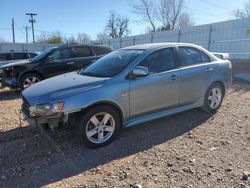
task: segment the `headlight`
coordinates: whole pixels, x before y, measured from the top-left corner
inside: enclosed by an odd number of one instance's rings
[[[14,68],[12,67],[8,67],[7,66],[6,71],[13,71]]]
[[[47,116],[52,115],[56,113],[60,113],[62,110],[64,103],[61,101],[59,101],[59,102],[51,104],[46,104],[42,105],[32,106],[29,108],[29,111],[33,114],[39,116]]]

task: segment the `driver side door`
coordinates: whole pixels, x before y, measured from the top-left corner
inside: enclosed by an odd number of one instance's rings
[[[44,63],[41,71],[42,71],[46,78],[52,77],[58,75],[73,71],[74,71],[74,63],[72,60],[73,55],[72,50],[71,48],[59,48],[50,53],[48,58],[46,62]]]
[[[174,48],[166,48],[155,51],[149,55],[141,62],[137,66],[147,67],[149,71],[149,75],[144,77],[139,77],[130,80],[130,114],[132,118],[136,118],[138,116],[146,115],[152,113],[162,111],[178,105],[179,103],[179,85],[180,71],[176,67],[176,57]]]

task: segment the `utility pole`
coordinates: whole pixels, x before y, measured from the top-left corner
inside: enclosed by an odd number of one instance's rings
[[[35,13],[27,13],[25,14],[29,16],[32,18],[28,21],[31,23],[32,27],[32,33],[33,39],[33,43],[35,43],[34,29],[34,23],[36,23],[35,19],[32,17],[38,15]]]
[[[28,31],[29,27],[28,26],[24,26],[26,34],[26,43],[28,43]]]
[[[12,31],[13,39],[13,43],[15,43],[15,33],[14,22],[14,18],[12,18]]]

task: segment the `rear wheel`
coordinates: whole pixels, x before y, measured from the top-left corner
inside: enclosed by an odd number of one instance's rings
[[[216,112],[220,107],[224,97],[224,91],[222,85],[218,83],[213,83],[208,89],[205,96],[205,100],[204,102],[203,109],[208,112]]]
[[[78,134],[81,141],[88,147],[95,148],[104,146],[110,143],[119,133],[121,129],[121,123],[118,112],[112,108],[108,106],[96,106],[87,111],[80,119],[78,127]]]
[[[23,90],[27,88],[32,85],[33,85],[42,80],[42,77],[37,74],[33,73],[28,73],[30,74],[27,74],[21,77],[20,82],[20,88]]]

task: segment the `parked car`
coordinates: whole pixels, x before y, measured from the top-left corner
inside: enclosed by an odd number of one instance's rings
[[[38,55],[37,53],[29,52],[8,52],[4,53],[0,53],[0,66],[10,63],[17,61],[17,60],[30,59],[36,56],[37,55]]]
[[[112,50],[110,47],[98,45],[86,45],[74,44],[68,45],[69,44],[51,48],[42,53],[35,57],[30,60],[20,61],[0,66],[0,74],[2,71],[2,85],[13,88],[19,88],[24,89],[42,80],[58,75],[65,73],[79,70],[89,65],[95,61],[102,56],[111,52]]]
[[[32,52],[6,52],[4,53],[0,53],[0,62],[7,61],[17,60],[26,59],[30,59],[36,56],[37,55],[39,54]]]
[[[227,60],[223,60],[219,59],[209,52],[201,47],[192,44],[174,43],[162,43],[158,44],[152,44],[140,45],[129,47],[115,51],[103,57],[81,72],[64,74],[41,82],[23,91],[22,96],[23,101],[22,110],[25,118],[32,124],[42,124],[46,123],[52,128],[56,127],[60,123],[68,123],[75,127],[77,133],[83,142],[90,147],[98,147],[103,146],[111,142],[119,133],[122,128],[131,126],[190,109],[201,107],[208,112],[214,112],[218,110],[221,105],[222,101],[227,89],[231,84],[231,62]]]

